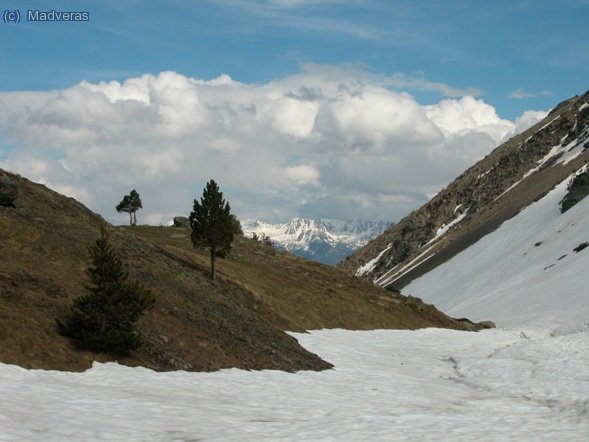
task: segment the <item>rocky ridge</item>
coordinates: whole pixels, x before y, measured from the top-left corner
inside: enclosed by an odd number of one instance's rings
[[[581,96],[574,97],[560,104],[540,123],[507,141],[466,171],[422,207],[408,215],[377,238],[337,265],[349,272],[365,277],[382,286],[390,286],[400,289],[416,277],[448,259],[517,213],[589,161],[589,91]]]

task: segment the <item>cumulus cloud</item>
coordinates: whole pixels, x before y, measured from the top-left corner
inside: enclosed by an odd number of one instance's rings
[[[548,112],[544,111],[538,111],[530,110],[525,112],[515,120],[515,132],[519,133],[529,128],[543,119],[547,116]]]
[[[400,91],[402,76],[378,76],[361,68],[307,65],[297,73],[263,84],[243,84],[225,74],[210,80],[190,78],[174,72],[144,75],[121,82],[80,83],[67,89],[47,92],[20,92],[0,93],[0,121],[2,149],[6,154],[0,166],[46,184],[89,205],[108,219],[124,223],[126,218],[115,213],[114,205],[134,187],[141,193],[144,208],[139,214],[140,221],[159,224],[176,214],[189,214],[193,199],[200,196],[207,179],[216,179],[238,216],[246,218],[288,218],[294,216],[310,216],[396,220],[420,204],[499,143],[545,116],[544,112],[527,112],[514,122],[499,118],[492,106],[471,95],[447,98],[434,105],[421,106],[410,93]],[[427,86],[423,79],[408,88]]]

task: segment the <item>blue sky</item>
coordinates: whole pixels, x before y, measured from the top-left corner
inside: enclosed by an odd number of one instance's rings
[[[426,111],[428,120],[437,112],[438,123],[454,116],[456,121],[493,110],[497,121],[479,120],[466,128],[487,137],[489,124],[514,123],[527,111],[547,111],[559,102],[589,89],[589,40],[587,36],[589,0],[536,1],[429,1],[339,0],[193,1],[13,1],[0,1],[0,10],[89,11],[90,21],[79,23],[0,23],[0,89],[5,107],[25,109],[0,115],[0,165],[64,189],[81,188],[98,179],[74,160],[80,156],[64,146],[63,126],[47,123],[59,117],[43,114],[44,128],[52,135],[51,127],[62,132],[44,146],[27,131],[56,98],[47,91],[63,94],[81,84],[94,85],[93,94],[103,93],[113,105],[119,106],[121,97],[106,93],[107,82],[142,78],[146,89],[157,83],[142,77],[147,73],[158,79],[162,72],[174,72],[174,85],[210,81],[224,74],[240,87],[240,107],[250,91],[249,105],[260,111],[260,97],[276,86],[286,99],[303,90],[320,92],[305,102],[318,104],[313,122],[327,121],[320,114],[325,105],[341,99],[341,87],[329,96],[326,84],[331,82],[349,89],[356,85],[377,88],[389,104],[376,103],[373,112],[390,111],[407,96]],[[285,203],[255,192],[247,192],[237,180],[228,179],[229,192],[244,200],[236,203],[248,217],[261,215],[251,208],[260,204],[280,217],[295,215],[326,216],[324,208],[334,203],[330,192],[342,193],[324,184],[342,170],[329,159],[346,157],[364,149],[384,155],[393,151],[393,144],[414,145],[410,139],[383,129],[380,141],[363,142],[356,132],[376,129],[368,124],[347,137],[338,151],[318,147],[331,131],[302,131],[305,107],[287,110],[293,121],[278,124],[286,138],[278,143],[293,144],[274,160],[277,167],[300,167],[291,173],[302,179],[295,199],[301,201],[296,210],[285,210]],[[339,175],[340,181],[359,183],[351,192],[379,192],[385,200],[375,201],[367,216],[387,219],[400,217],[404,211],[422,203],[434,190],[444,185],[513,130],[493,133],[466,156],[461,146],[454,166],[419,190],[399,177],[395,189],[369,187],[361,171]],[[437,146],[427,137],[429,160],[450,142],[456,148],[456,134],[464,135],[465,126],[445,124],[441,131],[446,140]],[[220,109],[223,103],[232,103],[232,93],[205,97],[208,91],[194,90],[206,109]],[[90,188],[74,194],[107,217],[110,209],[97,203]],[[191,184],[187,178],[176,186],[189,192],[200,186],[204,172]],[[114,142],[123,150],[139,141],[121,134]],[[82,138],[79,145],[91,150],[103,147],[95,138]],[[42,162],[61,161],[36,168],[25,166],[24,157]],[[358,217],[362,212],[338,208],[333,209],[338,216]],[[368,102],[353,102],[355,111],[372,112]],[[183,162],[192,155],[181,149],[174,158]],[[236,131],[230,142],[239,144],[245,132]],[[171,213],[181,208],[180,202],[161,211]],[[376,207],[387,203],[397,208],[377,211]],[[96,126],[92,133],[104,133],[107,126]],[[346,112],[336,108],[339,125]],[[130,115],[117,108],[122,122]],[[218,121],[222,114],[202,118]],[[255,155],[274,156],[265,149]],[[232,121],[232,129],[247,120]],[[161,117],[163,108],[150,109]],[[164,142],[173,144],[179,133]],[[24,91],[36,91],[35,99]],[[143,100],[151,108],[155,101]],[[327,157],[317,155],[322,148]],[[440,108],[449,111],[441,117]]]
[[[362,63],[374,73],[417,75],[458,88],[475,90],[497,109],[501,117],[514,118],[529,108],[544,109],[587,88],[586,78],[589,73],[589,41],[586,37],[589,2],[581,0],[547,1],[370,1],[303,0],[265,1],[49,1],[2,1],[2,9],[78,10],[90,12],[91,21],[83,23],[24,23],[0,26],[3,59],[0,77],[3,90],[38,90],[67,87],[80,81],[122,80],[130,76],[169,70],[200,78],[212,78],[224,73],[241,82],[265,82],[296,71],[301,62],[328,64]],[[423,101],[433,101],[439,97],[421,93]],[[509,98],[517,90],[520,98]]]

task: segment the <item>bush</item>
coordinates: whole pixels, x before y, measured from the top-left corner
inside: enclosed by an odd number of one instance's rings
[[[409,295],[407,297],[405,301],[405,305],[409,306],[411,308],[415,311],[420,312],[424,310],[425,309],[425,305],[422,299],[420,298]]]
[[[0,178],[0,206],[10,207],[14,205],[14,202],[17,196],[17,185],[7,176],[1,173]]]
[[[266,234],[264,233],[260,233],[262,234],[258,235],[254,232],[252,235],[252,239],[257,242],[259,242],[264,245],[274,247],[275,245],[274,241]]]
[[[81,349],[118,355],[125,355],[130,351],[138,349],[142,343],[135,324],[144,311],[152,307],[155,301],[151,293],[136,281],[130,282],[124,270],[122,261],[114,252],[108,242],[105,231],[90,250],[92,265],[87,270],[91,283],[86,288],[88,292],[75,300],[69,313],[62,319],[57,319],[58,329],[60,333],[73,339],[76,345]]]

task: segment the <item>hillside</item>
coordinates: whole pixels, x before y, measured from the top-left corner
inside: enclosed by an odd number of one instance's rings
[[[133,366],[139,365],[158,370],[213,370],[225,367],[295,370],[327,368],[331,365],[305,350],[285,330],[302,332],[309,329],[330,328],[364,329],[391,328],[411,329],[432,326],[464,329],[470,327],[447,317],[434,309],[391,292],[376,288],[368,282],[348,275],[334,268],[305,260],[245,238],[237,238],[228,259],[219,261],[219,280],[213,284],[207,277],[209,263],[207,251],[195,251],[190,242],[188,229],[172,227],[114,227],[76,201],[18,176],[0,172],[17,186],[17,196],[13,206],[0,206],[0,362],[35,368],[70,370],[85,370],[95,361],[110,361],[112,357],[75,350],[67,339],[57,334],[54,319],[67,310],[73,299],[83,293],[86,280],[85,270],[89,264],[88,248],[98,238],[101,227],[106,226],[114,248],[128,264],[128,273],[150,287],[156,297],[156,306],[139,321],[139,327],[146,343],[140,350],[118,362]]]
[[[338,265],[351,273],[362,276],[381,286],[399,289],[445,262],[496,229],[503,223],[543,196],[589,161],[589,91],[583,95],[572,98],[560,104],[541,122],[519,135],[512,138],[466,171],[427,203],[387,230],[383,234]]]
[[[241,221],[245,235],[250,236],[254,233],[259,236],[263,234],[269,237],[277,248],[286,250],[298,256],[314,260],[325,264],[334,265],[338,262],[358,249],[383,232],[391,224],[383,221],[378,222],[358,220],[312,219],[295,218],[285,223],[268,223],[257,220],[249,220]]]

